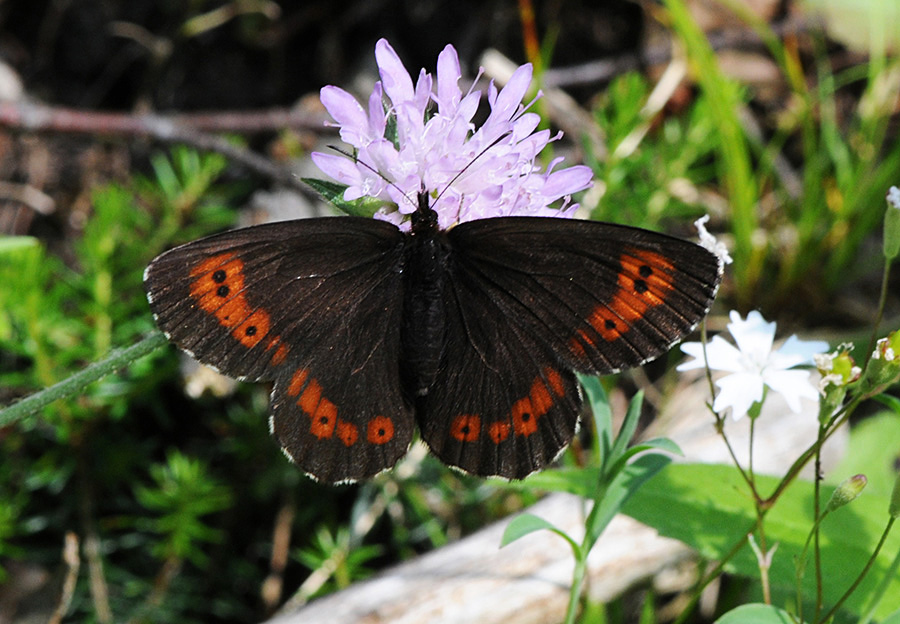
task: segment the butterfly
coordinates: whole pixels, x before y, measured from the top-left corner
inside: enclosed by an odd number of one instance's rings
[[[312,477],[327,484],[365,479],[393,466],[407,452],[417,426],[421,438],[441,461],[475,475],[520,479],[552,462],[573,438],[583,403],[575,372],[603,375],[639,365],[665,352],[698,324],[709,310],[722,275],[717,257],[697,244],[642,229],[592,221],[543,217],[496,217],[464,222],[442,231],[425,192],[421,192],[408,233],[385,221],[360,217],[328,217],[265,224],[202,238],[161,254],[145,269],[145,284],[155,321],[171,341],[200,362],[241,380],[272,382],[269,428],[289,458]]]

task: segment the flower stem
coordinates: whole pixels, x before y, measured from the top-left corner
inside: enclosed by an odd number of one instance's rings
[[[165,345],[167,340],[163,334],[157,332],[130,347],[113,351],[107,358],[91,364],[84,369],[53,385],[35,393],[0,411],[0,427],[8,426],[38,411],[57,400],[67,398],[82,391],[84,387],[126,366]]]
[[[582,550],[576,558],[575,567],[573,574],[573,582],[570,588],[569,599],[565,620],[565,624],[575,624],[578,610],[584,585],[586,572],[586,561],[587,557]]]
[[[736,556],[744,546],[747,541],[748,536],[751,535],[758,525],[755,521],[747,530],[742,533],[742,537],[735,544],[727,554],[717,563],[715,567],[702,578],[695,589],[692,598],[673,622],[673,624],[682,624],[689,619],[693,611],[700,599],[704,589],[716,578],[722,574],[727,563]]]
[[[889,280],[891,260],[886,259],[883,272],[882,281],[876,318],[873,324],[873,328],[866,354],[863,368],[865,368],[874,350],[878,336],[878,330],[883,317],[889,285]]]
[[[874,563],[884,543],[894,524],[895,518],[891,516],[875,549],[861,572],[851,585],[838,601],[822,618],[815,620],[816,622],[821,623],[828,622],[835,614],[855,590],[862,581]]]
[[[823,437],[825,433],[825,427],[820,424],[817,439],[822,441],[817,447],[815,452],[814,473],[814,515],[816,522],[813,530],[814,542],[813,546],[816,587],[815,620],[821,613],[824,597],[820,540],[821,508],[821,476],[822,472],[821,455],[822,443],[824,443]]]

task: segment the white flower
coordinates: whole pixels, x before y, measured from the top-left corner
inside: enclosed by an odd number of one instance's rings
[[[711,370],[731,373],[715,380],[719,390],[712,408],[720,414],[731,407],[733,419],[737,420],[747,414],[753,405],[763,400],[765,388],[782,395],[791,411],[798,413],[801,409],[800,398],[818,400],[817,388],[810,382],[808,371],[790,369],[796,366],[812,363],[814,354],[828,350],[828,344],[822,341],[802,341],[791,335],[779,349],[773,350],[775,322],[768,322],[756,311],[750,312],[744,321],[736,311],[731,311],[728,327],[737,347],[717,335],[706,346],[706,361],[702,343],[692,342],[681,344],[681,350],[695,358],[678,366],[679,371],[701,368],[707,363]]]
[[[889,190],[886,198],[888,203],[894,208],[900,209],[900,190],[897,186],[892,186]]]
[[[716,255],[719,260],[720,268],[732,263],[733,261],[725,244],[719,240],[706,229],[705,225],[710,219],[708,214],[694,221],[694,225],[698,231],[700,245],[712,253]]]

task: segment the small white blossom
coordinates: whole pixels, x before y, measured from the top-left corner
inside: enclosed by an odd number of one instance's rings
[[[888,337],[884,337],[877,341],[875,350],[872,354],[872,358],[876,360],[883,359],[888,362],[892,362],[896,356],[894,350]]]
[[[812,363],[814,354],[824,352],[829,345],[822,341],[802,341],[791,335],[779,349],[773,349],[775,322],[766,322],[759,312],[750,312],[744,321],[736,311],[731,311],[728,329],[735,341],[736,347],[717,334],[706,346],[704,358],[704,344],[697,342],[682,343],[681,350],[695,358],[678,366],[679,371],[702,368],[708,363],[709,369],[729,373],[714,382],[719,389],[713,405],[714,411],[721,413],[730,408],[735,420],[745,416],[754,404],[763,401],[765,387],[783,396],[789,408],[796,413],[801,411],[800,398],[818,400],[818,390],[810,381],[810,372],[801,370],[788,370],[794,367]]]
[[[698,231],[700,245],[718,257],[719,261],[720,267],[732,263],[733,261],[725,244],[719,240],[706,229],[705,225],[710,219],[708,214],[694,221],[694,225]]]
[[[900,209],[900,190],[897,186],[892,186],[889,190],[886,198],[888,203],[894,208]]]
[[[818,353],[814,355],[814,363],[821,376],[818,386],[820,394],[824,396],[830,387],[843,387],[861,377],[862,369],[854,364],[849,354],[853,347],[850,343],[845,343],[838,346],[836,350],[830,353]]]

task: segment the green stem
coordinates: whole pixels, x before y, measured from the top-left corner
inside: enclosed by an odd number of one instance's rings
[[[821,514],[821,477],[822,473],[821,454],[822,445],[820,444],[816,450],[814,465],[814,517],[817,519],[813,529],[814,543],[814,564],[816,587],[815,618],[820,614],[823,606],[824,596],[822,569],[822,564],[819,526],[822,518],[828,514]],[[821,439],[825,432],[825,427],[820,423],[817,438]]]
[[[895,518],[891,517],[888,522],[878,544],[863,569],[859,575],[835,605],[820,619],[815,621],[822,623],[828,622],[835,614],[855,590],[862,581],[874,563],[893,525]]]
[[[753,533],[757,526],[757,522],[753,522],[749,529],[745,531],[729,552],[720,560],[714,568],[701,579],[694,591],[692,598],[674,621],[673,624],[683,624],[689,618],[700,599],[704,589],[716,578],[722,574],[727,563],[735,557],[747,541],[748,536]]]
[[[881,288],[877,310],[876,318],[873,325],[873,330],[867,350],[863,368],[867,366],[875,347],[878,336],[878,330],[883,317],[889,285],[889,280],[891,261],[886,259],[883,272]]]
[[[573,582],[570,589],[569,600],[565,620],[565,624],[575,624],[578,610],[584,585],[586,572],[586,563],[587,557],[582,550],[576,558],[575,567],[573,574]]]
[[[107,358],[89,365],[81,371],[49,387],[35,393],[0,411],[0,428],[12,424],[40,410],[56,400],[67,398],[82,391],[84,387],[126,366],[165,345],[168,341],[163,334],[157,332],[130,347],[113,351]]]
[[[895,578],[900,567],[900,552],[898,552],[886,572],[873,595],[869,606],[864,613],[858,624],[868,624],[873,620],[877,607],[886,594],[888,587]]]

